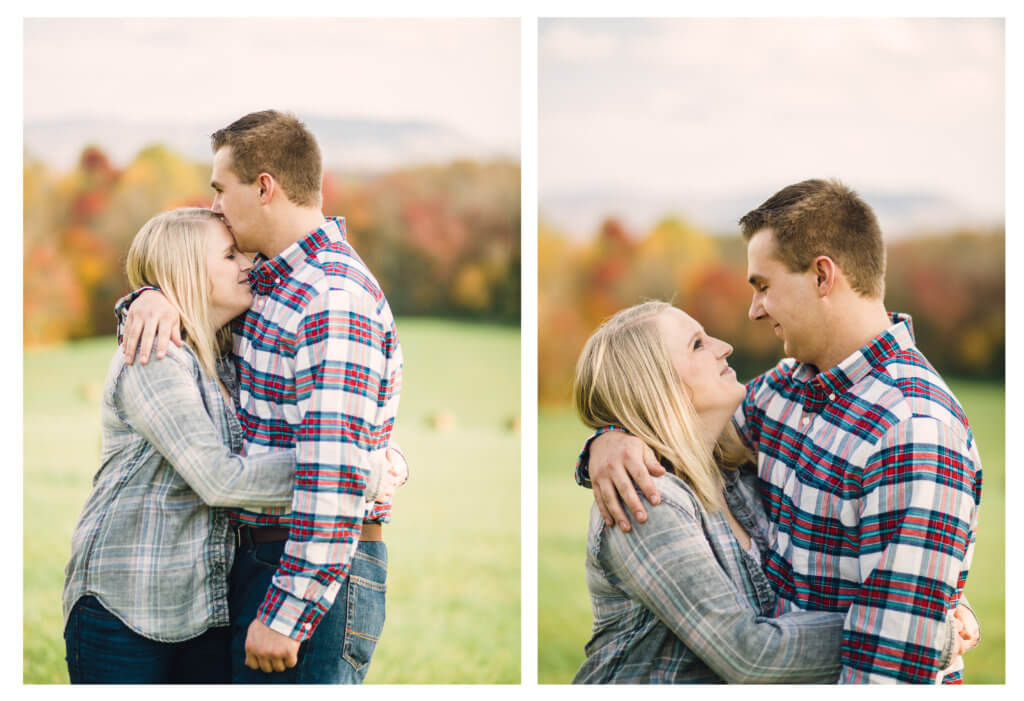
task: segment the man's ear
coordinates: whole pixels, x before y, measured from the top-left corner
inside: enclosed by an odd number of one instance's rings
[[[256,182],[258,186],[258,196],[261,204],[265,205],[270,203],[276,194],[277,185],[276,180],[271,174],[264,172],[257,177]]]
[[[839,270],[834,261],[829,256],[820,256],[815,258],[812,264],[812,268],[816,276],[817,290],[820,297],[827,296],[832,290],[836,283]]]

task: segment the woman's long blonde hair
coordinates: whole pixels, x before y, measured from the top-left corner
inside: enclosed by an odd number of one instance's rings
[[[659,458],[669,462],[673,472],[690,485],[706,509],[716,512],[722,508],[724,483],[720,468],[734,469],[753,459],[730,422],[712,451],[701,438],[701,424],[687,391],[675,368],[656,324],[656,317],[672,306],[668,302],[650,301],[620,311],[605,322],[588,340],[577,363],[574,385],[574,401],[578,414],[586,425],[594,429],[613,424],[623,427],[651,447]]]
[[[230,348],[231,332],[229,327],[216,328],[210,317],[210,283],[207,260],[208,223],[220,220],[210,209],[189,207],[176,209],[156,215],[143,225],[134,238],[127,255],[126,272],[130,285],[136,289],[143,286],[157,286],[180,315],[184,339],[195,352],[204,371],[211,377],[217,378],[216,361],[219,354]]]

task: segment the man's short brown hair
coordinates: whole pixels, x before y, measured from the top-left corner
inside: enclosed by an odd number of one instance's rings
[[[266,110],[248,114],[210,135],[214,154],[224,146],[230,147],[233,170],[242,184],[252,184],[262,172],[269,173],[279,182],[288,200],[299,206],[319,206],[322,186],[322,162],[320,150],[315,137],[294,115],[273,110]]]
[[[873,211],[855,192],[837,180],[810,179],[784,188],[739,220],[744,239],[749,241],[754,234],[766,228],[774,230],[777,257],[793,272],[807,271],[816,257],[824,255],[833,259],[844,273],[854,291],[865,297],[881,297],[884,292],[886,256],[880,228]]]

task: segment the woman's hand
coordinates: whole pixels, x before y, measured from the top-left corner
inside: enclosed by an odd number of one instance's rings
[[[403,453],[397,443],[393,443],[384,451],[388,462],[388,467],[381,479],[381,483],[376,500],[377,503],[385,503],[391,499],[396,488],[405,484],[409,476],[409,469]]]
[[[958,633],[958,637],[964,646],[963,651],[969,650],[975,647],[980,640],[980,625],[972,611],[961,603],[956,608],[954,612],[954,628],[959,624]]]

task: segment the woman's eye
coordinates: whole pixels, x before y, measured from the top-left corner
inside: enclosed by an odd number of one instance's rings
[[[694,350],[697,350],[703,347],[704,344],[703,344],[702,340],[698,339],[697,339],[694,344]]]

